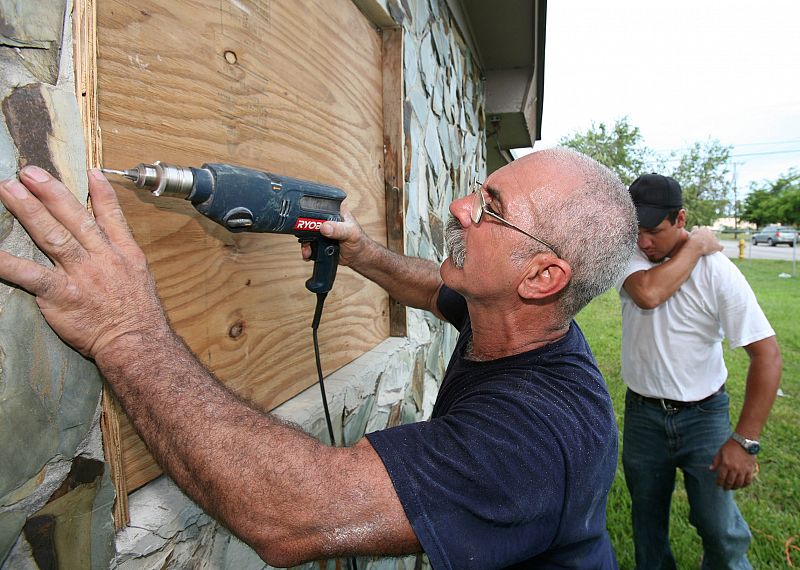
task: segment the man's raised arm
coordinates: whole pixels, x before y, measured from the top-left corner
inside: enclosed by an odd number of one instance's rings
[[[626,278],[623,287],[633,300],[636,305],[643,309],[653,309],[671,297],[690,276],[699,259],[704,256],[715,253],[723,249],[718,240],[711,230],[703,228],[692,230],[683,246],[675,255],[666,261],[650,269],[635,272]]]
[[[420,546],[379,456],[365,438],[348,448],[331,448],[238,398],[207,371],[172,330],[160,302],[143,253],[131,235],[112,188],[98,170],[89,171],[89,187],[95,219],[64,185],[39,168],[25,167],[19,180],[0,181],[0,199],[54,264],[52,268],[0,251],[0,278],[32,293],[52,329],[66,342],[94,360],[122,403],[125,411],[161,466],[191,498],[256,550],[270,564],[283,567],[306,561],[355,554],[401,554],[420,551]]]
[[[342,207],[343,222],[325,222],[320,229],[324,236],[340,241],[340,263],[351,268],[382,287],[395,299],[403,305],[430,311],[442,319],[437,307],[438,294],[442,284],[438,265],[432,261],[401,255],[393,252],[371,239],[363,230],[347,207]],[[310,247],[306,245],[303,250],[304,257],[308,259],[310,255]]]

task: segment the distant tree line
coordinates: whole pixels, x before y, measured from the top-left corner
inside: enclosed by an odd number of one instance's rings
[[[786,225],[800,225],[800,170],[793,168],[773,181],[766,181],[751,184],[749,193],[744,201],[741,211],[741,217],[760,226],[772,223],[780,223]]]
[[[615,171],[626,185],[630,185],[639,175],[653,172],[673,177],[681,184],[687,216],[687,226],[708,226],[720,217],[731,215],[761,225],[780,222],[797,225],[800,214],[800,172],[793,170],[774,181],[751,185],[750,193],[742,205],[733,201],[734,187],[731,177],[731,146],[725,146],[715,139],[704,142],[696,142],[683,151],[661,154],[646,146],[639,128],[629,123],[625,116],[609,127],[605,123],[593,124],[585,131],[578,131],[561,139],[558,144],[577,150],[594,158]]]

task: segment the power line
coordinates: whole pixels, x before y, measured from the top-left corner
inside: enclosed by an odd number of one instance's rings
[[[780,141],[762,142],[746,143],[736,144],[730,145],[733,146],[739,147],[746,146],[756,146],[771,145],[788,144],[793,143],[800,142],[800,139],[793,139],[791,140]]]
[[[759,152],[751,153],[731,154],[729,158],[736,158],[758,156],[764,156],[781,154],[785,154],[800,153],[800,149],[791,149],[793,150],[773,151]],[[662,158],[662,161],[667,163],[674,162],[681,162],[684,157],[671,157],[669,158]]]
[[[800,153],[800,149],[794,149],[792,150],[774,151],[762,152],[750,153],[736,154],[732,154],[731,157],[734,158],[750,156],[759,156],[781,154]]]
[[[733,147],[760,146],[774,145],[791,144],[800,142],[800,139],[790,139],[792,140],[776,141],[771,141],[747,143],[735,143],[724,145],[722,146]],[[660,153],[667,152],[674,152],[688,150],[694,147],[690,146],[691,147],[680,147],[665,149],[654,149],[655,151]],[[779,153],[784,151],[775,151]],[[791,152],[790,150],[785,152]]]

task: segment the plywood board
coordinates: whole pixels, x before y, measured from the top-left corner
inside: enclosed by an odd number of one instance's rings
[[[189,166],[210,162],[228,162],[338,186],[348,192],[348,203],[370,235],[385,242],[386,214],[384,193],[381,39],[350,0],[256,1],[169,0],[131,1],[105,0],[97,4],[97,96],[103,166],[121,168],[157,160]],[[316,381],[310,325],[316,298],[303,287],[312,266],[301,261],[297,241],[286,235],[232,234],[196,213],[188,202],[155,197],[119,184],[118,193],[136,238],[145,251],[171,322],[203,362],[223,381],[243,396],[271,409]],[[323,368],[327,375],[388,337],[388,300],[385,292],[343,267],[327,301],[320,331]],[[159,471],[128,424],[122,430],[125,475],[130,491],[153,478]]]

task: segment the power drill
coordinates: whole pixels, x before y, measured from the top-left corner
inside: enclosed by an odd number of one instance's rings
[[[156,161],[153,165],[142,163],[128,170],[101,169],[104,173],[122,176],[134,182],[137,187],[149,189],[156,196],[178,197],[189,200],[198,212],[233,232],[248,232],[292,234],[302,242],[310,242],[314,267],[312,277],[304,284],[313,293],[326,294],[332,287],[337,272],[339,256],[339,243],[321,235],[320,228],[324,221],[341,221],[340,206],[346,195],[344,191],[335,187],[227,164],[207,163],[198,168],[175,166]]]

